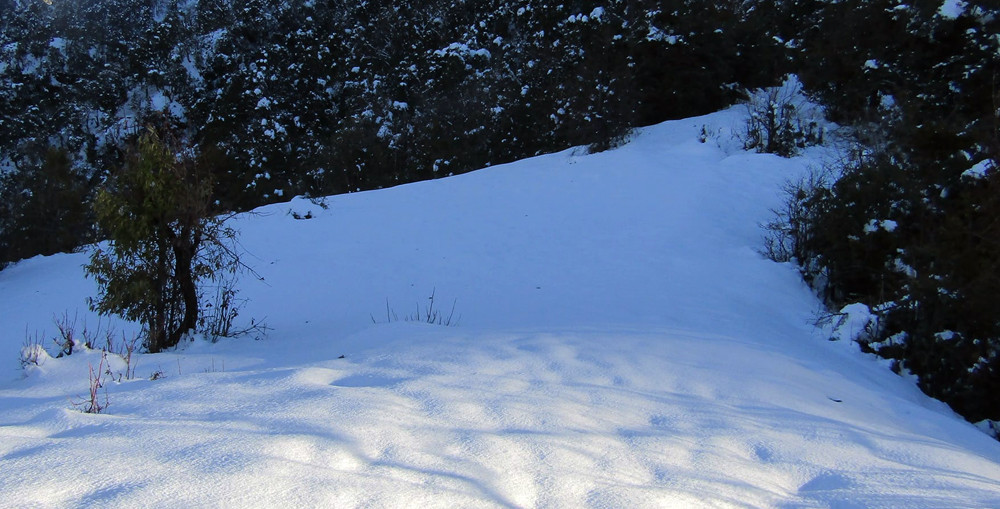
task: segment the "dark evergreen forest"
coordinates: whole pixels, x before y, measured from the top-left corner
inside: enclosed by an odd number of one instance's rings
[[[748,89],[772,86],[794,73],[831,119],[852,132],[856,148],[824,176],[790,186],[789,203],[772,224],[776,257],[794,261],[832,309],[859,301],[879,314],[861,344],[918,376],[921,388],[972,420],[1000,420],[1000,196],[1000,15],[993,0],[948,1],[962,9],[942,9],[942,0],[835,0],[615,1],[463,0],[248,2],[205,0],[0,0],[0,266],[31,256],[72,250],[103,237],[95,225],[92,201],[142,131],[151,126],[172,132],[212,177],[214,212],[239,211],[298,195],[319,196],[378,188],[454,174],[582,144],[601,151],[624,141],[633,127],[715,111],[741,100]]]

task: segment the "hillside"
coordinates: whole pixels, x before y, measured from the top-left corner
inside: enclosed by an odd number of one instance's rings
[[[65,253],[113,235],[96,206],[100,193],[116,188],[116,172],[130,166],[141,137],[151,129],[176,142],[174,151],[199,170],[211,196],[198,216],[247,211],[298,196],[323,196],[379,189],[455,175],[582,145],[598,151],[616,146],[636,127],[709,113],[744,101],[756,105],[756,127],[746,133],[744,146],[787,157],[824,138],[820,125],[828,120],[851,130],[853,147],[824,164],[824,180],[806,180],[775,226],[782,232],[772,259],[798,262],[803,278],[832,310],[850,306],[873,318],[861,347],[887,360],[895,371],[912,373],[923,392],[944,402],[967,419],[1000,430],[1000,271],[995,253],[1000,251],[1000,94],[994,69],[1000,68],[1000,20],[993,0],[814,0],[744,0],[728,2],[637,0],[550,2],[539,0],[409,0],[405,2],[223,2],[192,0],[0,0],[0,268],[32,256]],[[798,95],[783,95],[793,82],[816,108],[803,113]],[[145,343],[157,352],[160,334],[153,333]],[[165,341],[175,345],[180,329],[175,327]]]
[[[744,152],[726,136],[699,143],[701,129],[726,132],[742,119],[737,109],[644,128],[623,148],[591,155],[578,148],[444,179],[328,198],[326,210],[304,199],[270,205],[235,219],[248,262],[263,279],[244,277],[241,295],[249,299],[241,319],[264,319],[270,328],[266,338],[187,342],[173,352],[139,355],[135,379],[106,382],[108,407],[103,414],[85,414],[71,404],[87,392],[88,364],[98,365],[100,353],[85,350],[21,370],[16,359],[26,335],[54,336],[53,315],[67,314],[95,326],[85,301],[95,288],[82,274],[86,253],[30,258],[0,273],[0,507],[359,507],[987,507],[1000,505],[1000,445],[850,343],[834,342],[812,324],[822,307],[792,265],[773,263],[760,255],[760,227],[781,200],[780,186],[827,157],[816,147],[793,159]],[[427,308],[433,291],[435,308],[454,313],[453,327],[392,320]],[[130,324],[104,322],[103,326],[132,331]],[[112,358],[112,377],[124,364]]]

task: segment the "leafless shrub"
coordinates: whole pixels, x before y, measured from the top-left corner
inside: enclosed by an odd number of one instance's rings
[[[123,332],[120,340],[113,340],[116,336],[109,332],[106,338],[106,345],[102,348],[106,354],[109,352],[118,356],[124,360],[126,364],[125,373],[119,373],[118,382],[123,379],[128,380],[135,378],[135,371],[137,364],[137,359],[134,359],[133,355],[140,339],[139,335],[134,335],[130,338]]]
[[[800,149],[813,145],[822,145],[825,137],[822,115],[818,108],[810,103],[802,93],[802,85],[792,75],[781,86],[748,91],[745,104],[748,114],[745,129],[741,136],[745,149],[753,149],[759,152],[776,154],[783,157],[794,156]]]
[[[121,358],[126,364],[125,370],[115,376],[110,372],[110,368],[106,367],[107,374],[118,381],[134,379],[137,362],[136,351],[140,338],[137,334],[130,336],[123,332],[119,333],[110,323],[106,324],[99,319],[95,328],[88,327],[86,320],[81,320],[76,312],[71,317],[67,311],[52,318],[57,330],[56,336],[51,339],[58,349],[57,358],[70,355],[82,348],[90,350],[100,349],[104,355],[110,353]],[[22,367],[33,364],[37,365],[43,357],[44,347],[43,335],[26,333],[20,359]]]
[[[816,212],[812,207],[812,200],[829,185],[830,175],[826,170],[815,170],[799,180],[786,183],[783,189],[785,199],[780,207],[771,210],[773,215],[771,220],[761,225],[765,232],[761,254],[775,262],[786,262],[793,261],[801,264],[808,262],[805,249],[812,233],[810,226],[814,224],[813,217]]]
[[[251,319],[250,324],[242,328],[235,327],[237,317],[248,299],[238,298],[236,288],[231,280],[223,280],[214,288],[215,296],[206,304],[199,320],[199,329],[205,333],[213,342],[224,337],[252,336],[257,337],[266,336],[269,329],[265,320]]]
[[[107,391],[104,387],[104,381],[103,377],[110,372],[106,367],[107,359],[107,352],[102,352],[101,360],[97,369],[95,370],[92,363],[88,363],[89,369],[89,396],[85,399],[73,402],[74,407],[81,408],[84,413],[102,413],[109,405]],[[104,399],[102,403],[100,396],[100,389],[104,388]]]
[[[99,344],[110,345],[115,332],[110,326],[106,326],[99,318],[95,328],[89,328],[86,319],[80,320],[77,312],[71,317],[65,310],[61,316],[54,316],[53,320],[59,335],[52,339],[60,349],[58,357],[72,355],[74,348],[81,347],[88,349],[97,349]],[[102,348],[108,351],[109,348]]]
[[[24,341],[20,350],[19,364],[22,369],[32,365],[36,366],[40,366],[46,356],[44,352],[42,337],[37,332],[31,335],[26,332]]]

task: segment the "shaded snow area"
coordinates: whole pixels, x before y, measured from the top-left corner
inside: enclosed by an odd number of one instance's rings
[[[139,355],[135,379],[106,383],[108,407],[103,414],[85,414],[71,404],[87,395],[88,364],[99,365],[100,353],[84,350],[21,370],[17,360],[26,332],[53,336],[52,315],[66,312],[95,325],[84,300],[95,288],[82,274],[85,253],[30,259],[0,273],[0,507],[872,507],[1000,507],[1000,445],[845,340],[832,342],[813,326],[821,306],[790,265],[770,262],[757,253],[763,223],[782,199],[778,189],[824,157],[817,148],[794,160],[743,152],[717,140],[699,144],[699,132],[727,132],[739,123],[740,108],[644,129],[625,147],[592,156],[576,149],[436,181],[328,198],[326,210],[304,200],[272,205],[236,219],[248,262],[265,280],[243,277],[242,295],[250,299],[240,319],[265,318],[271,330],[265,339],[195,340],[167,353]],[[454,315],[451,327],[402,321],[427,305],[433,291],[435,308]],[[113,374],[123,365],[112,357]]]

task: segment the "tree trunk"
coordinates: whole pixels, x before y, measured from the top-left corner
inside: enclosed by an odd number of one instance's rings
[[[151,315],[147,325],[148,331],[147,348],[150,353],[155,353],[176,343],[171,343],[168,334],[168,308],[169,304],[166,300],[166,288],[168,277],[167,258],[169,247],[160,242],[158,245],[156,267],[152,284],[154,288],[158,289],[156,297],[152,306]]]
[[[193,271],[193,262],[200,240],[200,234],[191,232],[190,228],[186,228],[179,237],[175,239],[173,248],[175,259],[175,275],[184,309],[184,315],[177,329],[171,333],[171,344],[175,346],[183,334],[196,328],[199,311],[197,292]]]

